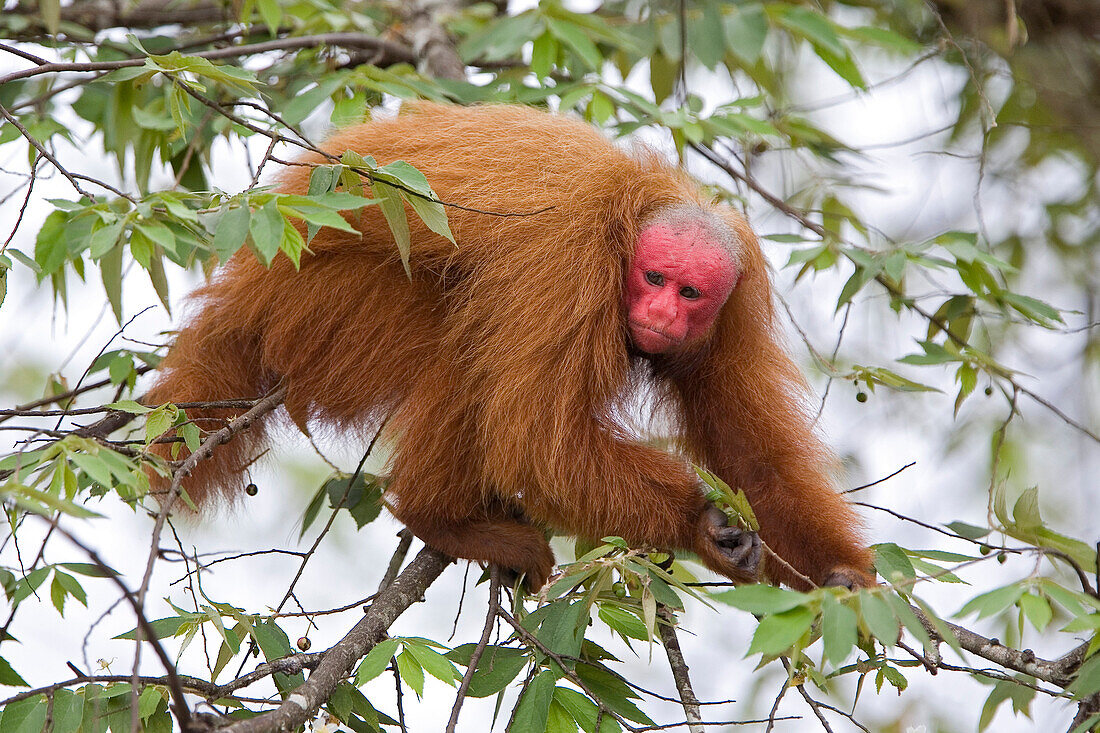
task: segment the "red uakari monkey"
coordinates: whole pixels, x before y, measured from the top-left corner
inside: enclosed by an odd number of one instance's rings
[[[647,153],[628,155],[581,121],[517,106],[454,107],[420,103],[393,117],[338,131],[323,147],[337,156],[349,148],[385,163],[404,159],[424,173],[442,201],[466,206],[446,210],[457,247],[411,216],[411,278],[406,275],[387,224],[377,206],[346,215],[359,234],[321,229],[297,269],[283,256],[266,268],[244,249],[197,292],[193,317],[182,328],[146,401],[152,403],[242,398],[285,385],[287,410],[299,426],[309,422],[359,430],[383,422],[393,445],[390,490],[394,514],[428,545],[453,556],[493,563],[525,574],[530,587],[543,583],[554,566],[545,528],[589,538],[618,535],[635,544],[694,551],[709,568],[738,581],[754,578],[760,540],[731,526],[706,500],[688,460],[700,463],[749,496],[767,545],[813,583],[855,586],[873,583],[857,517],[833,488],[831,455],[814,435],[804,409],[804,382],[774,335],[772,298],[763,254],[745,219],[727,208],[711,206],[686,176]],[[259,449],[265,427],[262,423],[215,450],[183,483],[195,500],[239,489],[242,469]],[[640,442],[622,423],[640,387],[668,409],[680,456]],[[282,192],[306,193],[312,168],[293,165],[279,178]],[[777,563],[768,563],[770,577],[801,588],[807,583]],[[497,216],[470,210],[517,213],[545,210],[535,215]],[[224,418],[227,412],[189,412],[195,417]],[[325,163],[319,155],[306,155],[302,163]]]

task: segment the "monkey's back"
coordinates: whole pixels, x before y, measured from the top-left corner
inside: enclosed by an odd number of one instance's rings
[[[638,223],[647,210],[671,201],[697,200],[696,188],[681,174],[648,154],[628,155],[583,122],[518,106],[456,107],[419,102],[394,118],[380,119],[336,132],[322,147],[336,156],[350,149],[385,164],[401,159],[421,170],[446,207],[455,244],[430,231],[409,207],[412,278],[406,276],[388,226],[377,205],[345,214],[362,236],[325,228],[311,242],[298,270],[282,255],[266,268],[244,249],[193,296],[192,316],[180,332],[149,395],[150,402],[254,397],[279,383],[287,385],[286,407],[299,427],[314,419],[333,426],[370,429],[419,391],[462,396],[472,404],[487,403],[502,349],[526,349],[551,365],[558,347],[584,329],[600,328],[602,345],[617,344],[620,353],[597,356],[602,375],[585,374],[575,388],[613,390],[625,357],[617,309],[623,264],[630,257]],[[237,484],[225,464],[200,469],[190,490],[201,497],[205,485]],[[279,177],[281,191],[307,193],[312,166],[290,166]],[[259,434],[222,449],[220,462],[247,463],[247,444],[263,437]],[[307,164],[329,162],[312,153],[300,159]]]
[[[622,207],[649,206],[695,194],[694,187],[681,173],[642,150],[634,157],[613,144],[594,128],[578,120],[515,105],[460,107],[423,102],[407,105],[399,116],[379,119],[338,131],[320,147],[334,156],[349,150],[372,156],[382,165],[403,159],[423,172],[441,200],[452,205],[445,208],[458,247],[427,229],[407,206],[413,239],[413,266],[433,267],[438,258],[484,260],[495,246],[515,249],[518,244],[547,237],[547,232],[559,232],[559,240],[584,231],[589,247],[609,246],[620,256],[622,243],[608,241],[602,230],[623,214]],[[378,207],[367,207],[355,225],[363,230],[362,248],[384,248],[390,256],[397,254],[393,239]],[[311,168],[295,165],[279,176],[283,190],[306,192]],[[327,163],[318,155],[305,155],[305,163]],[[333,236],[332,241],[342,245],[351,241]]]

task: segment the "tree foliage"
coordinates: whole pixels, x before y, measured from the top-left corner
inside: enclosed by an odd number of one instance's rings
[[[360,622],[327,650],[311,651],[308,633],[293,644],[286,629],[296,582],[337,517],[348,515],[363,532],[383,511],[385,475],[337,470],[319,485],[301,520],[299,539],[321,527],[280,604],[262,609],[249,599],[207,597],[200,584],[210,560],[168,535],[166,508],[148,499],[148,473],[180,470],[147,454],[149,445],[174,427],[200,459],[203,442],[230,439],[240,424],[210,435],[187,421],[187,405],[142,406],[142,375],[158,364],[164,345],[108,344],[70,381],[62,370],[46,376],[43,397],[0,412],[6,435],[18,435],[0,461],[0,492],[7,521],[0,577],[10,608],[0,638],[3,731],[197,730],[214,719],[257,731],[330,722],[357,731],[395,730],[414,696],[443,700],[429,679],[457,688],[452,725],[465,698],[496,697],[496,725],[518,731],[618,731],[677,722],[652,718],[653,694],[635,684],[619,650],[667,651],[683,725],[725,720],[697,701],[677,642],[677,621],[689,606],[754,617],[748,656],[783,673],[776,691],[758,690],[769,731],[788,689],[806,702],[799,714],[856,726],[865,697],[914,694],[909,681],[943,670],[932,686],[965,674],[989,686],[977,723],[986,729],[1000,709],[1027,717],[1041,698],[1077,732],[1100,722],[1100,602],[1095,537],[1075,537],[1040,513],[1039,496],[1060,492],[1056,473],[1032,486],[1028,444],[1049,431],[1096,452],[1097,276],[1097,175],[1095,3],[1011,3],[608,1],[582,11],[557,0],[506,9],[504,3],[248,0],[238,3],[140,1],[131,5],[16,1],[0,13],[0,203],[7,223],[0,249],[0,305],[10,284],[34,283],[53,292],[57,310],[88,308],[69,294],[75,282],[97,280],[122,334],[138,312],[126,283],[144,277],[166,309],[180,271],[212,268],[247,246],[265,263],[284,255],[296,264],[320,226],[348,228],[340,212],[380,205],[406,263],[411,252],[406,208],[447,237],[446,206],[413,167],[349,153],[315,168],[308,196],[287,195],[263,185],[277,165],[314,146],[325,127],[351,124],[404,99],[531,104],[579,115],[613,135],[657,141],[709,183],[717,200],[770,213],[767,237],[794,297],[813,280],[837,283],[835,299],[815,305],[844,315],[833,345],[803,332],[805,354],[823,388],[914,410],[911,393],[951,391],[935,408],[947,442],[984,441],[972,493],[986,492],[987,513],[940,524],[891,513],[924,526],[931,550],[885,541],[875,547],[882,587],[851,593],[829,588],[803,593],[767,586],[717,587],[692,566],[612,537],[593,547],[578,544],[556,581],[535,598],[503,590],[491,572],[484,635],[455,644],[385,632],[443,571],[447,560],[427,550],[398,574],[410,544],[403,540]],[[942,125],[901,143],[961,161],[955,170],[973,179],[970,202],[924,226],[897,226],[868,205],[876,185],[858,174],[876,152],[828,124],[827,110],[893,87],[918,89],[927,69],[954,82],[935,99]],[[60,618],[106,592],[133,615],[133,629],[113,642],[157,660],[120,674],[69,665],[74,677],[44,679],[33,664],[7,662],[14,644],[68,661],[47,639],[20,638],[20,619],[53,607]],[[119,504],[152,516],[152,546],[143,578],[118,573],[87,538],[107,531],[99,515]],[[873,336],[841,349],[849,317],[916,332],[915,346],[892,353]],[[162,600],[149,597],[150,575],[172,553],[186,563],[184,592]],[[1068,350],[1076,374],[1067,385],[1028,360],[1034,348]],[[251,179],[238,191],[218,188],[227,157]],[[399,693],[379,701],[373,679],[394,675]],[[278,394],[235,405],[258,412],[278,407]],[[846,92],[822,103],[805,80]],[[731,493],[729,511],[751,522],[751,509]],[[1041,639],[1046,655],[1023,648],[1024,635]],[[313,627],[328,616],[305,613]]]

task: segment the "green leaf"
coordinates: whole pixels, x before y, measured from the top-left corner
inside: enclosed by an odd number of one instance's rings
[[[427,179],[420,171],[405,161],[399,160],[378,168],[372,176],[372,180],[380,180],[398,185],[414,192],[433,197],[433,192]]]
[[[252,632],[261,651],[268,661],[294,653],[294,649],[290,648],[290,639],[282,629],[273,621],[263,621],[252,626]]]
[[[730,7],[724,21],[724,27],[727,45],[730,51],[749,66],[755,65],[761,56],[769,29],[768,21],[762,6],[755,3]]]
[[[445,207],[441,203],[408,194],[405,198],[428,228],[454,243],[454,237],[449,227]]]
[[[1018,531],[1034,531],[1043,527],[1039,508],[1038,493],[1037,487],[1032,487],[1021,493],[1012,510],[1014,529]]]
[[[252,632],[257,644],[268,662],[289,655],[293,652],[288,636],[273,619],[254,624]],[[288,692],[304,682],[305,678],[304,674],[300,672],[293,675],[287,675],[283,673],[276,673],[273,678],[278,689],[282,692]]]
[[[1021,610],[1035,628],[1040,632],[1044,631],[1051,621],[1053,617],[1053,611],[1049,603],[1045,598],[1029,593],[1024,593],[1017,602]]]
[[[646,626],[638,616],[624,609],[607,604],[601,604],[598,614],[599,618],[605,622],[611,628],[624,636],[644,641],[649,640],[651,636]]]
[[[472,677],[468,693],[472,697],[485,697],[496,694],[507,687],[519,674],[522,669],[529,663],[529,658],[522,650],[503,646],[489,645],[484,650]],[[471,643],[456,648],[445,656],[453,661],[468,666],[472,652],[476,645]]]
[[[874,637],[887,646],[893,646],[897,642],[900,632],[900,625],[888,603],[881,598],[880,593],[889,591],[875,591],[863,589],[859,591],[861,617]]]
[[[262,263],[267,267],[278,252],[282,243],[283,231],[286,225],[284,218],[278,209],[277,199],[273,199],[252,213],[248,225],[248,230],[251,235],[253,248]]]
[[[112,476],[109,466],[98,456],[85,453],[74,453],[70,456],[70,460],[86,474],[99,484],[105,488],[111,488],[114,482]]]
[[[974,540],[978,540],[988,535],[992,530],[968,524],[960,521],[956,521],[944,525],[963,538]]]
[[[996,615],[1016,603],[1024,593],[1024,587],[1019,583],[1013,583],[979,595],[973,598],[953,615],[958,616],[966,616],[976,612],[979,619]]]
[[[926,630],[910,606],[903,598],[896,594],[891,593],[884,596],[890,605],[895,616],[908,631],[928,650],[931,646],[931,640]]]
[[[155,686],[150,685],[144,688],[140,693],[138,702],[139,712],[139,716],[142,721],[146,721],[154,714],[161,703],[166,702],[166,694],[164,690]]]
[[[123,319],[122,298],[122,276],[123,248],[116,246],[98,260],[103,285],[117,322],[122,323]]]
[[[1094,654],[1081,665],[1076,674],[1076,678],[1069,688],[1079,699],[1084,699],[1100,691],[1100,654]],[[6,716],[0,723],[6,723]]]
[[[596,733],[596,724],[598,717],[598,705],[580,692],[572,689],[558,686],[554,690],[554,702],[566,710],[575,722],[587,733]],[[599,733],[617,733],[623,729],[611,715],[603,714]]]
[[[172,426],[175,420],[175,411],[164,407],[159,407],[147,414],[145,428],[145,442],[148,444],[168,431]]]
[[[58,33],[60,24],[60,0],[41,0],[38,4],[38,9],[44,24],[50,35],[55,35]]]
[[[875,554],[874,562],[877,572],[885,579],[893,583],[900,584],[916,578],[916,572],[911,562],[900,547],[893,543],[883,543],[873,547]]]
[[[52,273],[60,269],[68,255],[66,237],[64,236],[66,227],[69,222],[69,215],[62,211],[58,210],[50,213],[46,218],[37,235],[34,254],[34,260],[40,267],[43,273]]]
[[[89,246],[89,256],[97,260],[101,258],[115,247],[119,240],[125,223],[122,219],[110,224],[106,225],[94,231],[88,240]]]
[[[962,361],[962,358],[956,353],[950,351],[938,344],[927,341],[917,343],[921,346],[925,353],[921,355],[916,354],[908,355],[897,360],[902,363],[913,365],[934,365]]]
[[[999,296],[1013,308],[1029,319],[1041,325],[1052,327],[1058,323],[1064,323],[1062,316],[1057,309],[1040,300],[1027,296],[1009,292],[1003,292]]]
[[[553,68],[558,55],[558,43],[548,30],[534,40],[530,66],[531,70],[540,79],[549,76]]]
[[[46,720],[48,705],[44,696],[39,695],[14,702],[7,705],[0,716],[0,729],[6,733],[41,733]]]
[[[0,656],[0,685],[7,686],[13,686],[29,687],[29,685],[14,669],[6,659]]]
[[[401,678],[419,697],[423,697],[424,681],[424,670],[413,655],[406,649],[399,654],[396,658],[397,667]]]
[[[66,689],[61,689],[54,692],[53,699],[52,719],[53,725],[51,730],[55,733],[65,733],[79,731],[82,721],[85,701],[83,696]]]
[[[687,29],[689,49],[704,67],[713,70],[720,64],[725,52],[725,37],[719,2],[710,2],[704,3],[701,22],[689,23]]]
[[[316,85],[306,91],[298,93],[281,111],[281,116],[289,123],[293,125],[299,124],[331,98],[335,91],[345,84],[345,75],[341,73],[329,73],[319,78]]]
[[[836,55],[843,55],[848,52],[829,19],[820,12],[804,7],[776,4],[766,9],[778,23],[789,30],[795,35],[801,37],[822,48]]]
[[[577,733],[577,725],[572,717],[565,708],[555,701],[552,701],[548,711],[548,715],[545,729],[546,733]]]
[[[908,684],[907,680],[898,669],[887,664],[879,669],[885,678],[899,693],[907,689]]]
[[[572,23],[553,18],[545,18],[549,30],[556,38],[575,52],[590,70],[599,71],[603,63],[603,58],[596,46],[582,29]]]
[[[360,686],[381,674],[386,669],[398,648],[399,642],[394,639],[385,639],[377,644],[363,659],[356,672],[354,684]]]
[[[210,245],[221,263],[226,262],[243,244],[250,230],[251,211],[247,206],[242,205],[225,209],[218,219],[213,238]]]
[[[843,28],[837,29],[846,36],[860,42],[877,45],[888,50],[894,51],[903,55],[910,55],[918,53],[922,48],[920,44],[888,28],[869,26],[852,28]]]
[[[87,596],[85,591],[75,577],[59,571],[55,570],[54,582],[60,585],[68,595],[70,595],[87,608]]]
[[[404,643],[404,648],[413,655],[422,668],[434,677],[447,684],[455,687],[455,681],[461,678],[454,666],[446,657],[425,644],[406,639]]]
[[[646,725],[656,725],[653,721],[630,701],[639,697],[628,685],[602,665],[589,663],[577,666],[575,671],[595,697],[603,702],[607,707],[626,719]]]
[[[584,600],[571,603],[564,601],[555,602],[543,607],[547,609],[535,636],[552,651],[560,655],[570,657],[578,656],[583,639],[588,617],[588,605]]]
[[[831,594],[826,594],[824,598],[822,610],[822,633],[824,656],[837,665],[841,664],[848,655],[857,642],[857,617],[855,611],[835,599]]]
[[[760,653],[767,657],[773,657],[782,654],[799,641],[801,637],[809,631],[816,615],[808,608],[799,607],[784,612],[767,616],[759,624],[751,642],[748,654]]]
[[[79,518],[93,518],[101,515],[69,500],[58,497],[49,493],[23,486],[10,484],[0,491],[0,496],[6,494],[8,498],[24,509],[43,515],[47,515],[55,511],[61,512]]]
[[[279,249],[289,258],[296,270],[300,265],[300,257],[305,248],[305,242],[300,232],[296,227],[288,225],[284,225],[282,236],[279,245]]]
[[[519,733],[540,733],[546,729],[549,708],[554,695],[556,678],[555,674],[549,670],[543,670],[535,677],[527,687],[519,701],[513,723],[509,730]]]
[[[150,622],[150,626],[155,634],[155,638],[160,639],[176,636],[183,624],[194,623],[199,619],[203,618],[203,614],[190,614],[161,618]],[[125,639],[132,640],[136,638],[136,628],[112,638],[117,639]]]
[[[809,598],[806,594],[763,584],[737,586],[729,590],[710,594],[710,598],[754,614],[771,614],[784,612],[805,604]]]
[[[411,279],[410,259],[411,253],[411,235],[402,197],[399,190],[388,184],[378,181],[373,181],[372,186],[375,196],[380,200],[380,206],[395,240],[401,260],[407,275]]]
[[[328,496],[326,489],[327,482],[313,496],[303,513],[302,519],[300,523],[301,527],[299,535],[299,539],[303,538],[306,532],[316,519],[324,505],[326,497]]]

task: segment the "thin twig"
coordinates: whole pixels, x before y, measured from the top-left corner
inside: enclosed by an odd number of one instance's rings
[[[489,603],[481,638],[472,653],[466,671],[460,684],[446,729],[446,733],[454,733],[461,708],[466,697],[475,672],[479,662],[488,643],[497,618],[496,610],[499,604],[500,582],[500,570],[498,566],[491,564],[490,569]]]
[[[86,554],[91,561],[118,587],[126,600],[134,610],[137,622],[135,637],[140,645],[143,634],[165,670],[169,688],[173,701],[171,706],[183,732],[190,729],[190,711],[187,705],[183,688],[174,664],[160,643],[155,631],[145,616],[140,599],[123,582],[116,572],[101,559],[96,551],[86,545],[60,525],[55,518],[34,515],[39,517]],[[131,683],[136,689],[140,682],[140,675],[135,682],[131,674]],[[135,649],[135,669],[136,671],[138,654]]]
[[[688,724],[689,733],[703,733],[702,718],[699,702],[692,687],[689,675],[689,669],[681,650],[675,628],[675,616],[670,608],[662,604],[658,608],[658,628],[685,714],[685,718]]]

